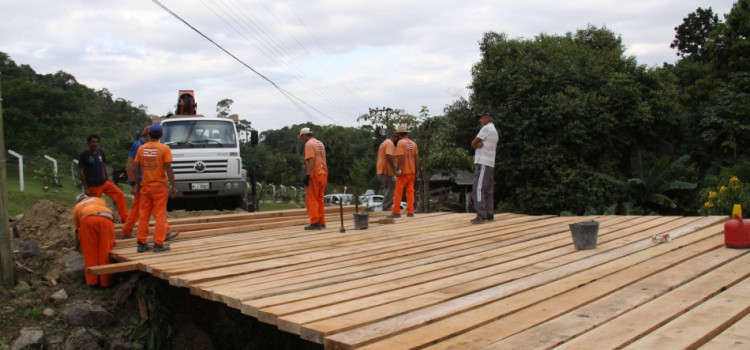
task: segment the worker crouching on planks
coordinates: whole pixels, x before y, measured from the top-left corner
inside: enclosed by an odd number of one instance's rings
[[[110,263],[110,253],[115,243],[114,216],[112,212],[107,206],[105,201],[99,197],[89,197],[83,193],[76,197],[77,203],[74,210],[74,224],[76,235],[76,248],[80,248],[83,258],[85,268]],[[86,285],[93,287],[110,287],[112,283],[112,274],[94,275],[85,272]]]

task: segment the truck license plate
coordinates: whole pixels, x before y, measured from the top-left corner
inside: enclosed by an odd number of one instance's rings
[[[208,183],[191,183],[191,189],[194,190],[209,190],[210,188],[210,184]]]

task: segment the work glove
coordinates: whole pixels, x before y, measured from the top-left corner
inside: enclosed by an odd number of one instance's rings
[[[310,179],[310,175],[305,175],[304,181],[303,182],[305,187],[307,187],[309,185]]]

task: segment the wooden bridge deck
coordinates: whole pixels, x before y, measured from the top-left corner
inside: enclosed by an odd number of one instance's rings
[[[118,242],[112,256],[201,297],[223,303],[248,315],[331,349],[450,349],[612,348],[721,349],[750,347],[750,255],[747,249],[730,249],[723,247],[723,217],[604,216],[600,217],[567,217],[497,214],[495,222],[470,226],[471,214],[418,214],[413,218],[396,219],[395,224],[376,224],[379,216],[373,213],[368,230],[355,230],[349,213],[345,233],[340,233],[337,212],[329,213],[327,230],[303,231],[301,225],[307,222],[303,210],[171,220],[172,228],[181,232],[169,252],[136,254],[133,240]],[[590,219],[601,221],[597,249],[576,251],[567,224]],[[668,231],[674,239],[668,243],[652,243],[651,236]]]

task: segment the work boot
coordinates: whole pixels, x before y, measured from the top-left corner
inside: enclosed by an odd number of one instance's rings
[[[165,241],[168,241],[178,236],[179,234],[179,232],[168,232],[165,238]]]
[[[487,221],[494,222],[494,214],[490,214],[489,216],[488,214]]]
[[[481,224],[486,222],[486,219],[481,218],[478,216],[476,217],[469,222],[472,224]]]
[[[326,228],[326,225],[325,224],[321,224],[321,228],[324,229]]]
[[[171,249],[169,245],[165,243],[164,245],[155,244],[153,250],[155,253],[158,252],[168,251]]]
[[[322,227],[320,223],[313,223],[315,224],[310,224],[304,227],[304,230],[321,230],[322,228]]]
[[[136,238],[136,235],[130,234],[128,235],[123,235],[119,237],[119,238],[123,240]]]
[[[402,216],[399,214],[391,214],[387,216],[385,217],[387,218],[399,218]]]
[[[137,243],[137,252],[140,253],[148,251],[152,249],[152,247],[148,244],[141,243],[139,240]]]
[[[408,212],[407,217],[414,217],[414,214],[413,213],[409,213]]]

